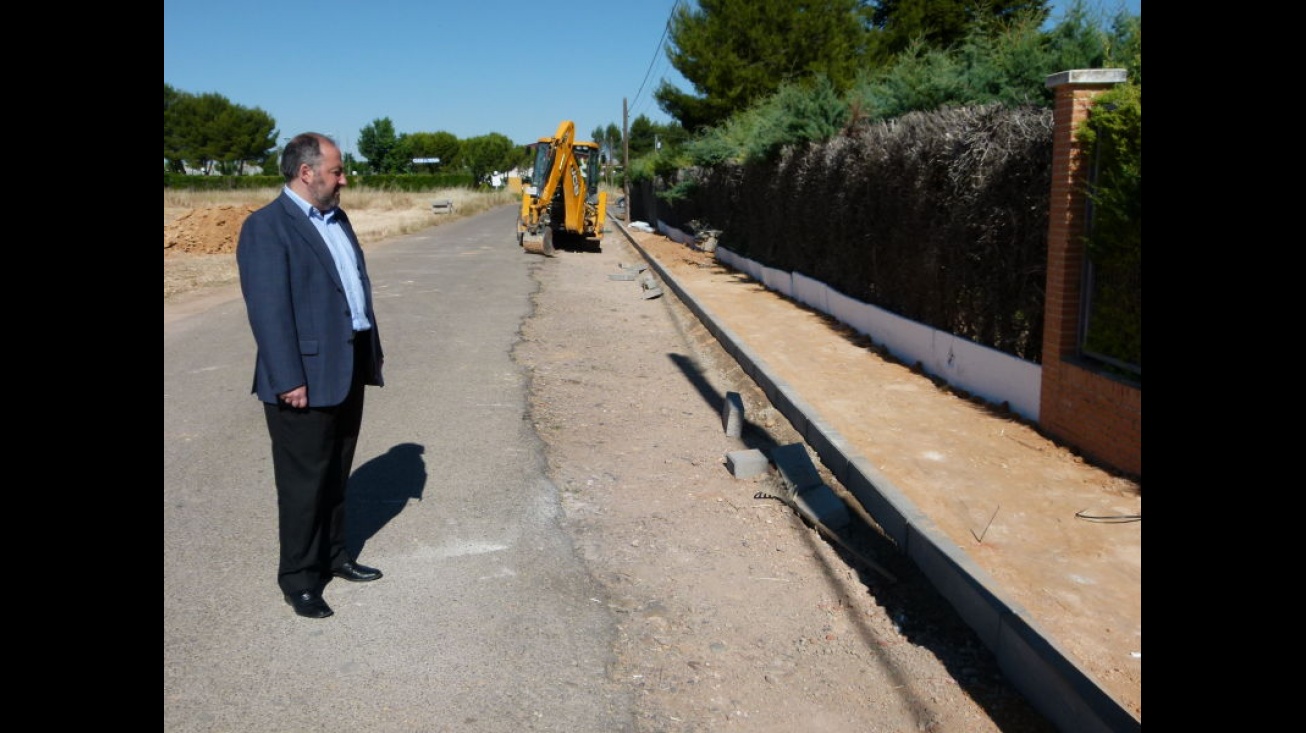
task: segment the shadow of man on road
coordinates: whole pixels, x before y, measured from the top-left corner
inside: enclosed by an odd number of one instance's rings
[[[426,448],[416,443],[402,443],[393,447],[387,452],[358,467],[350,477],[347,498],[347,544],[355,557],[359,556],[366,542],[402,511],[410,499],[421,500],[428,474],[422,456]]]

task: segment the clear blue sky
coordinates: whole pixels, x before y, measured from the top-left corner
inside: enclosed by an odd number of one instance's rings
[[[658,107],[652,93],[663,79],[688,92],[693,88],[670,64],[662,48],[667,21],[678,0],[617,0],[605,3],[559,3],[517,0],[378,0],[371,2],[332,0],[164,0],[164,83],[191,94],[218,93],[239,106],[261,109],[272,116],[283,139],[307,130],[329,134],[356,156],[358,132],[379,118],[390,118],[397,133],[448,131],[461,139],[498,132],[520,145],[551,134],[563,119],[575,121],[578,137],[587,138],[596,127],[621,126],[624,98],[632,121],[642,113],[658,124],[672,121]],[[1141,13],[1141,0],[1087,0],[1087,6]],[[1050,1],[1054,21],[1070,0]]]

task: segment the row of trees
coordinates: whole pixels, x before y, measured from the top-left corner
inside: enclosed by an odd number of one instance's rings
[[[668,58],[697,91],[692,95],[663,82],[655,94],[660,104],[690,133],[684,145],[673,145],[637,165],[633,175],[669,174],[680,168],[767,159],[788,145],[821,141],[914,111],[985,105],[1051,107],[1054,92],[1046,87],[1047,76],[1068,69],[1124,67],[1131,85],[1141,86],[1141,18],[1122,12],[1109,19],[1093,15],[1082,0],[1077,0],[1054,27],[1044,30],[1048,12],[1045,0],[882,0],[868,4],[854,0],[814,0],[800,9],[782,0],[700,0],[697,10],[678,5],[669,27]],[[785,40],[797,36],[820,39],[820,43],[790,43]]]
[[[259,108],[247,108],[233,103],[218,93],[192,94],[178,90],[164,83],[164,157],[165,171],[184,174],[189,168],[207,175],[216,173],[240,175],[248,164],[266,165],[269,151],[276,148],[277,133],[275,119]],[[276,168],[274,156],[271,168]]]
[[[667,54],[672,65],[695,87],[691,93],[664,81],[654,93],[660,107],[693,133],[725,123],[729,118],[777,92],[783,86],[822,77],[840,93],[847,92],[864,77],[890,68],[904,55],[954,48],[976,32],[998,37],[1014,24],[1031,23],[1036,27],[1048,19],[1047,0],[811,0],[800,4],[784,0],[700,0],[693,4],[682,1],[676,6],[669,24]]]
[[[204,175],[239,175],[256,166],[268,174],[275,174],[279,152],[276,120],[259,108],[245,108],[216,93],[192,94],[164,84],[164,170],[175,173],[198,172]],[[465,172],[482,182],[491,172],[529,166],[533,160],[525,145],[496,132],[464,139],[446,131],[398,133],[389,117],[377,118],[358,132],[357,143],[362,161],[347,153],[344,162],[348,170],[380,174]],[[688,138],[683,128],[675,124],[658,125],[642,114],[629,126],[630,154],[637,157],[654,153],[660,145],[677,146]],[[621,130],[615,123],[593,129],[590,139],[600,144],[604,163],[621,162],[626,151]],[[413,163],[413,159],[438,159],[438,163]],[[541,130],[542,137],[552,131]]]
[[[378,118],[359,132],[358,150],[367,160],[360,163],[360,169],[375,173],[435,172],[454,170],[471,173],[476,181],[482,181],[490,172],[529,167],[534,161],[524,142],[515,143],[501,133],[494,133],[463,139],[445,131],[433,132],[397,133],[390,118]],[[686,141],[689,136],[679,124],[655,124],[645,115],[640,115],[629,125],[630,155],[641,156],[654,153],[660,144],[677,145]],[[594,129],[588,139],[599,143],[603,163],[608,164],[624,161],[625,145],[621,130],[614,122]],[[438,158],[440,162],[415,164],[412,160]],[[553,129],[541,129],[540,138],[549,135]]]
[[[240,175],[256,165],[265,174],[276,174],[280,150],[275,119],[259,108],[245,108],[216,93],[194,94],[178,90],[164,83],[164,163],[166,172],[230,175]],[[509,169],[523,159],[523,150],[504,135],[493,133],[463,140],[445,131],[397,134],[390,118],[379,118],[359,131],[358,148],[365,160],[358,160],[349,152],[343,161],[347,170],[387,174],[413,172],[460,171],[473,173],[477,180],[491,171]],[[428,165],[411,163],[414,158],[438,158],[441,163]]]
[[[524,150],[507,136],[496,132],[464,139],[446,131],[405,133],[397,133],[391,120],[385,117],[376,119],[360,130],[357,143],[359,152],[367,160],[359,162],[357,169],[368,173],[395,174],[417,172],[430,173],[452,171],[471,172],[473,180],[482,181],[492,172],[511,169],[523,160]],[[439,159],[437,163],[413,163],[413,159]]]

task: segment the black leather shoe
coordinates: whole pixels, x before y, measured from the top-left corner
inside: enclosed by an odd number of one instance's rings
[[[332,571],[333,576],[354,582],[366,582],[376,580],[382,577],[382,572],[378,569],[367,567],[354,562],[347,562]]]
[[[309,618],[325,618],[333,615],[333,611],[316,590],[306,590],[284,595],[286,602],[291,605],[297,615]]]

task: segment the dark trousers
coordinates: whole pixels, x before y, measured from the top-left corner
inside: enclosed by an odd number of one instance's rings
[[[282,592],[287,594],[317,588],[330,576],[332,569],[352,560],[346,547],[345,498],[361,424],[364,400],[363,365],[369,339],[355,338],[356,352],[353,384],[346,400],[337,406],[299,409],[280,404],[263,403],[271,442],[278,511],[280,553],[277,579]]]

